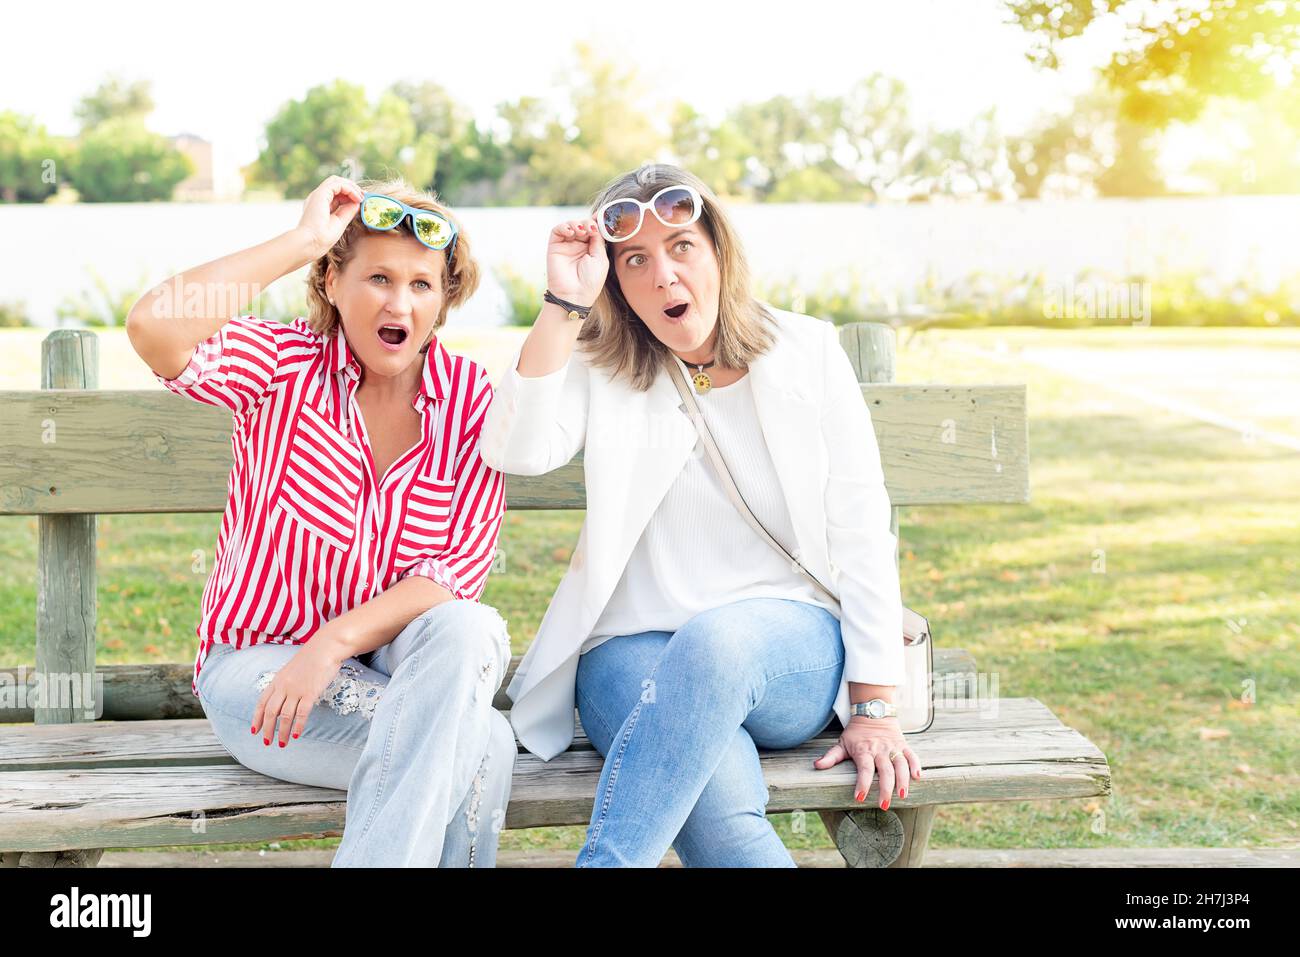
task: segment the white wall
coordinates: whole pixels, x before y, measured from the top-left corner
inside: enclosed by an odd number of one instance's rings
[[[1041,271],[1049,282],[1063,282],[1087,268],[1114,274],[1203,270],[1224,279],[1255,275],[1265,285],[1300,272],[1300,245],[1294,230],[1300,219],[1300,196],[877,206],[830,204],[732,206],[756,276],[777,281],[796,277],[810,284],[857,269],[878,289],[909,289],[932,269],[939,281],[952,281],[979,270],[1006,277]],[[25,300],[35,323],[52,326],[62,297],[91,285],[89,268],[95,269],[113,289],[147,287],[173,273],[262,241],[297,224],[300,202],[265,204],[92,204],[68,206],[0,205],[0,301]],[[489,267],[505,264],[543,283],[545,238],[556,221],[584,214],[575,208],[468,208],[460,211],[480,262]],[[503,291],[487,274],[481,292],[452,321],[466,326],[500,323],[506,300]]]

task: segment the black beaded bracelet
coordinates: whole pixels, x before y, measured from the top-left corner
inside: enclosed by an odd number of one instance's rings
[[[545,301],[559,306],[565,309],[568,313],[568,320],[574,320],[585,319],[593,307],[589,306],[583,307],[558,298],[551,293],[549,289],[545,291],[544,298]]]

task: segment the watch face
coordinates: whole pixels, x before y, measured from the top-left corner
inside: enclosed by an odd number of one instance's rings
[[[884,712],[884,708],[882,704],[879,700],[872,700],[868,706],[871,716],[878,718],[883,716]]]

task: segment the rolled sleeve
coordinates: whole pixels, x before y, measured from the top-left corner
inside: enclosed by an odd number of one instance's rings
[[[212,336],[198,344],[186,368],[176,378],[168,378],[155,372],[155,378],[170,391],[202,403],[226,408],[235,413],[245,413],[254,407],[270,389],[280,365],[280,336],[284,328],[280,323],[251,316],[233,317]]]
[[[477,398],[468,420],[458,450],[454,473],[455,485],[452,498],[450,528],[447,548],[436,554],[426,556],[401,574],[402,579],[415,575],[426,577],[448,589],[456,598],[477,601],[482,595],[495,558],[500,529],[505,511],[505,475],[485,462],[480,451],[480,436],[486,408],[492,401],[492,387],[482,371],[475,389]]]
[[[833,575],[837,575],[842,612],[841,631],[845,650],[844,681],[899,686],[905,683],[902,600],[897,561],[897,538],[890,528],[892,508],[884,478],[876,434],[854,370],[839,342],[835,327],[827,323],[825,386],[822,429],[830,460],[825,495],[829,554]]]
[[[400,576],[403,579],[414,576],[427,577],[446,589],[457,598],[469,598],[460,586],[459,581],[449,565],[440,559],[436,558],[425,558]],[[479,595],[474,595],[471,599],[476,600]]]

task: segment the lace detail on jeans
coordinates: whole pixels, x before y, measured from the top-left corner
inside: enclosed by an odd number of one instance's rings
[[[384,685],[364,679],[362,670],[356,666],[346,662],[340,665],[339,671],[326,687],[317,702],[324,704],[340,715],[345,715],[358,712],[367,720],[372,720]],[[277,671],[267,671],[259,674],[254,685],[257,690],[263,690],[273,679]]]
[[[508,623],[494,607],[484,605],[483,607],[494,613],[493,639],[502,650],[502,654],[507,664],[510,659],[510,640],[508,632]],[[474,694],[475,703],[480,702],[483,691],[495,674],[497,663],[494,656],[490,656],[480,667]],[[493,690],[500,684],[498,680],[493,686]]]
[[[489,757],[490,752],[485,754],[471,785],[472,794],[470,804],[466,814],[467,828],[471,836],[468,864],[470,868],[474,867],[476,852],[478,844],[479,816],[479,810],[483,792]]]

